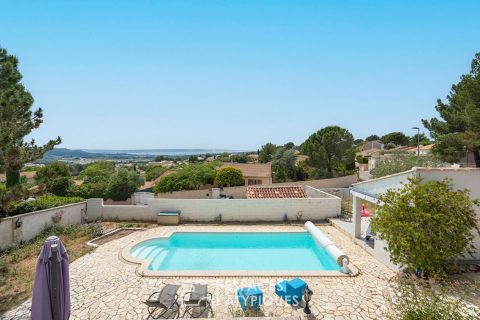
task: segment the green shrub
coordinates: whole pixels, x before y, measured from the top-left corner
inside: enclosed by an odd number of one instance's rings
[[[3,256],[0,256],[0,275],[5,274],[7,274],[9,271],[8,265]]]
[[[460,283],[457,284],[451,283],[446,286],[438,286],[435,290],[425,283],[410,279],[400,281],[392,301],[393,307],[389,318],[393,320],[480,320],[480,314],[479,309],[468,304],[464,296],[468,293],[464,284]]]
[[[28,186],[25,184],[18,184],[14,186],[7,189],[4,184],[0,184],[0,217],[7,216],[11,205],[17,201],[25,198],[28,194]]]
[[[107,181],[110,177],[115,171],[115,163],[108,161],[97,161],[89,164],[85,167],[85,169],[80,172],[79,177],[83,179],[86,182],[92,182]]]
[[[69,196],[82,198],[86,199],[91,198],[104,198],[106,189],[107,189],[108,183],[107,181],[99,181],[94,183],[92,182],[86,182],[80,185],[72,185],[69,189]]]
[[[362,164],[368,164],[368,160],[370,160],[366,157],[364,157],[360,155],[359,154],[356,158],[357,163]]]
[[[161,166],[154,166],[150,165],[146,167],[145,172],[145,177],[147,181],[151,181],[156,179],[164,173],[167,169]]]
[[[78,197],[64,197],[48,195],[44,195],[34,200],[17,202],[12,205],[8,213],[9,217],[10,216],[26,213],[46,209],[60,206],[72,203],[82,202],[85,199]]]
[[[143,182],[143,180],[137,172],[125,169],[121,169],[115,174],[111,177],[109,182],[105,193],[107,198],[109,198],[115,201],[123,201],[128,199]]]
[[[36,182],[40,184],[44,185],[47,192],[59,196],[67,196],[68,194],[69,188],[72,183],[70,179],[71,175],[70,169],[67,165],[59,161],[55,161],[48,164],[43,167],[38,168],[35,178]]]
[[[72,180],[68,177],[59,177],[55,179],[54,179],[50,182],[47,185],[46,191],[49,193],[59,196],[67,196],[69,193],[70,188],[72,184]]]
[[[407,154],[394,154],[391,158],[387,158],[383,160],[379,161],[375,168],[371,171],[372,177],[377,178],[409,170],[415,167],[439,167],[444,166],[442,162],[434,158],[426,156],[419,157],[415,155]]]
[[[391,189],[379,197],[379,202],[384,204],[377,208],[377,212],[371,221],[372,231],[381,239],[386,241],[392,262],[406,266],[411,270],[419,269],[428,275],[446,276],[454,265],[454,257],[474,253],[474,248],[472,242],[474,238],[474,231],[480,233],[474,206],[480,204],[479,200],[470,200],[469,190],[455,190],[451,180],[422,182],[420,178],[412,179],[399,190]]]
[[[161,193],[185,190],[195,190],[200,189],[203,185],[213,184],[216,172],[215,168],[219,165],[219,162],[209,162],[211,163],[195,164],[190,164],[182,166],[174,173],[167,176],[161,177],[159,181],[152,190],[156,193]]]
[[[38,183],[42,183],[47,184],[51,181],[61,177],[70,177],[71,173],[69,167],[64,163],[58,161],[54,161],[42,167],[39,167],[36,172],[35,179]]]
[[[234,154],[229,157],[229,159],[231,162],[242,163],[247,163],[250,161],[250,157],[247,154],[243,153],[239,153],[241,154]]]
[[[215,185],[222,187],[238,186],[243,185],[245,184],[245,180],[243,175],[242,172],[238,169],[234,167],[223,167],[217,171],[215,179]]]

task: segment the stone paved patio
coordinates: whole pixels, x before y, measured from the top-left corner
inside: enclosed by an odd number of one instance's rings
[[[176,277],[162,278],[140,277],[134,272],[138,265],[127,263],[120,258],[120,251],[127,245],[147,238],[169,234],[173,231],[219,231],[302,231],[303,226],[267,225],[204,226],[196,225],[186,225],[176,227],[160,227],[134,233],[122,238],[102,245],[92,253],[82,257],[71,264],[70,272],[71,276],[72,319],[146,319],[148,315],[146,308],[142,303],[150,293],[159,289],[165,283],[181,283],[180,297],[189,290],[193,282],[209,284],[209,290],[213,295],[213,305],[215,317],[221,319],[231,318],[238,314],[238,303],[235,299],[236,289],[241,286],[258,285],[264,293],[264,303],[263,312],[266,317],[277,317],[293,319],[305,318],[302,309],[292,308],[274,294],[274,284],[283,278],[273,277],[194,277]],[[314,292],[311,304],[312,314],[308,319],[384,319],[386,310],[384,293],[389,284],[389,279],[395,274],[386,267],[377,261],[338,230],[330,226],[320,226],[321,230],[326,233],[339,248],[350,257],[351,261],[360,271],[360,275],[353,277],[326,277],[304,278]],[[29,300],[19,307],[4,314],[0,319],[29,319]]]

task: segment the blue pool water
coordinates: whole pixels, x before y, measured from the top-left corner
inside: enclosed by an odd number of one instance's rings
[[[225,233],[174,233],[170,238],[160,239],[151,239],[135,245],[130,251],[133,257],[150,260],[149,270],[340,270],[340,268],[331,256],[322,248],[317,247],[309,233],[239,233],[227,232]]]

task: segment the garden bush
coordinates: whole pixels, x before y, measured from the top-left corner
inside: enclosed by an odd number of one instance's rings
[[[70,186],[69,191],[69,196],[74,197],[78,197],[86,199],[91,198],[104,198],[105,192],[108,185],[108,181],[100,181],[95,183],[91,182],[84,183],[80,185],[74,185]]]
[[[136,172],[131,170],[125,169],[121,169],[111,177],[105,192],[105,198],[109,198],[115,201],[122,201],[126,200],[134,193],[138,186],[142,185],[144,181],[142,177]]]
[[[167,171],[167,169],[161,166],[156,166],[150,165],[145,168],[145,177],[147,181],[151,181],[156,179],[160,176]]]
[[[46,209],[60,206],[68,204],[80,202],[84,201],[84,199],[79,197],[64,197],[49,195],[45,195],[37,198],[37,199],[29,201],[22,201],[12,204],[8,213],[9,217],[10,216],[26,213]]]
[[[472,293],[467,288],[464,283],[449,283],[445,285],[435,285],[434,289],[428,282],[408,278],[400,280],[392,298],[392,309],[388,319],[395,320],[480,320],[480,310],[476,307],[469,305],[465,296]]]
[[[58,178],[63,177],[70,177],[71,173],[69,167],[64,163],[57,161],[55,161],[37,169],[35,177],[36,182],[41,183],[47,184],[51,181]]]
[[[391,260],[396,264],[404,265],[413,271],[418,270],[425,275],[446,277],[455,265],[455,257],[473,253],[475,249],[472,242],[476,233],[480,233],[474,206],[480,204],[479,200],[470,200],[469,190],[455,190],[451,180],[422,182],[420,178],[410,178],[408,183],[398,190],[392,189],[379,197],[379,202],[384,204],[377,208],[377,212],[371,221],[372,231],[381,239],[387,242]]]
[[[45,186],[47,186],[46,191],[49,193],[59,196],[68,196],[70,188],[73,184],[72,180],[68,177],[59,177],[57,178],[52,180]]]
[[[360,155],[359,154],[356,158],[356,161],[360,164],[368,164],[368,160],[370,160],[366,157],[364,157]]]
[[[234,167],[223,167],[217,171],[215,179],[215,185],[221,187],[240,186],[245,184],[245,180],[243,175],[241,171],[238,169]]]
[[[440,167],[444,166],[444,163],[432,157],[427,156],[423,156],[419,157],[415,155],[407,154],[394,154],[391,158],[387,158],[383,160],[379,161],[375,168],[369,172],[372,174],[373,178],[377,178],[401,172],[409,170],[415,167]]]
[[[213,184],[216,172],[216,167],[221,163],[217,162],[209,162],[211,163],[195,164],[189,164],[180,167],[175,173],[162,177],[152,190],[156,193],[161,193],[185,190],[196,190],[206,185]]]

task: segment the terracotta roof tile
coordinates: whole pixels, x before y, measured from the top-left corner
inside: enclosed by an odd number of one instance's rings
[[[246,194],[248,199],[277,199],[288,198],[286,199],[293,198],[307,198],[307,194],[302,186],[273,186],[271,187],[247,187]]]

